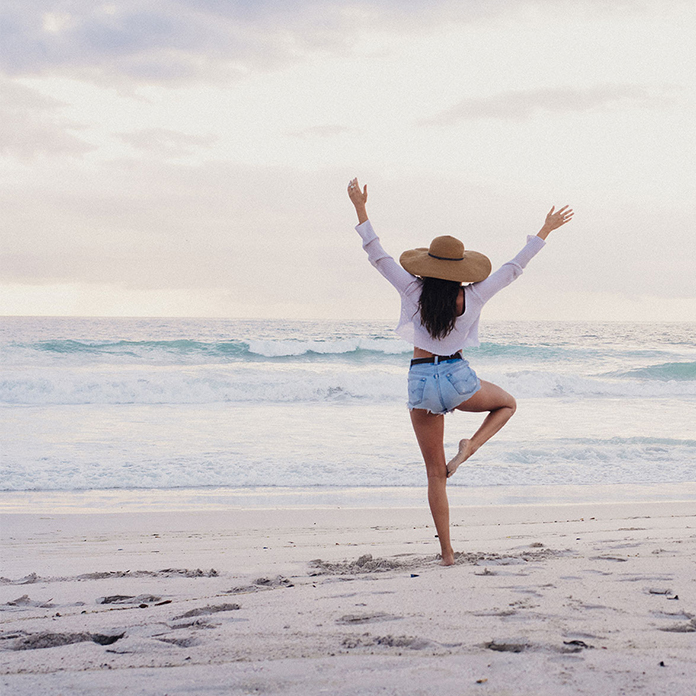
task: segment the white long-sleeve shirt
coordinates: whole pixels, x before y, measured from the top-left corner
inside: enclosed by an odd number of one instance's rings
[[[456,319],[454,328],[444,339],[433,339],[421,323],[418,302],[421,294],[422,280],[406,271],[383,248],[369,220],[355,227],[361,237],[370,262],[397,290],[401,297],[401,315],[396,331],[402,338],[417,347],[437,355],[450,355],[465,347],[480,345],[478,334],[480,313],[485,303],[494,295],[521,275],[528,262],[536,255],[545,244],[544,240],[537,236],[528,236],[526,246],[510,261],[506,263],[484,280],[464,286],[465,298],[465,312]]]

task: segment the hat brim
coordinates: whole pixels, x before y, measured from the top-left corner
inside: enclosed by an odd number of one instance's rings
[[[448,260],[438,259],[430,256],[428,248],[419,248],[405,251],[400,257],[400,263],[404,269],[413,275],[424,277],[429,277],[460,282],[480,282],[489,276],[492,268],[490,260],[483,254],[473,251],[464,251],[462,260]]]

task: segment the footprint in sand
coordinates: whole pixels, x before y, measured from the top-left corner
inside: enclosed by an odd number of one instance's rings
[[[141,605],[146,604],[156,604],[162,602],[162,598],[158,596],[145,594],[136,596],[116,595],[101,597],[96,600],[96,604],[120,604],[118,605],[128,604]]]
[[[616,562],[627,562],[629,559],[621,557],[618,556],[603,555],[599,556],[590,557],[589,560],[602,560]]]
[[[29,596],[26,594],[16,599],[8,602],[4,605],[0,606],[0,611],[5,611],[20,608],[51,608],[57,605],[52,604],[50,599],[44,601],[38,600],[31,600]]]
[[[668,627],[664,627],[657,629],[664,632],[685,633],[696,633],[696,619],[691,619],[688,623],[684,624],[678,624]]]
[[[223,612],[235,611],[241,609],[240,604],[229,604],[225,604],[215,605],[211,605],[194,609],[172,618],[171,620],[173,621],[181,619],[213,614]]]
[[[281,587],[290,588],[295,587],[293,583],[285,577],[279,575],[273,578],[262,577],[253,581],[251,585],[242,586],[238,586],[225,591],[224,594],[244,594],[280,588]]]
[[[193,637],[181,638],[172,638],[163,637],[155,639],[158,641],[179,647],[184,648],[188,648],[200,644],[200,642],[197,638]]]
[[[101,634],[84,632],[78,633],[61,633],[42,632],[38,633],[23,635],[15,639],[6,649],[17,651],[26,650],[42,649],[67,645],[82,642],[94,642],[100,645],[111,645],[125,636],[125,632],[118,634]]]
[[[429,648],[438,648],[443,646],[427,639],[410,636],[373,636],[368,633],[358,636],[348,636],[342,640],[342,646],[349,649],[382,647],[387,648],[406,648],[412,650],[421,650]],[[462,644],[454,644],[446,647],[455,647]]]
[[[353,614],[345,615],[336,620],[336,623],[342,625],[359,625],[387,621],[399,620],[404,617],[381,613],[372,613],[370,614]]]

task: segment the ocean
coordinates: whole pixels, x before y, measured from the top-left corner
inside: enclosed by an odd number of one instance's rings
[[[411,348],[397,338],[389,324],[266,320],[6,317],[0,320],[0,489],[5,492],[224,489],[239,491],[424,488],[425,472],[406,409],[406,376]],[[519,411],[504,429],[456,472],[451,488],[676,484],[696,481],[696,323],[647,324],[540,322],[488,322],[482,321],[480,347],[464,353],[480,377],[498,384],[516,396]],[[446,416],[446,454],[451,457],[459,440],[475,432],[482,415],[456,413]]]

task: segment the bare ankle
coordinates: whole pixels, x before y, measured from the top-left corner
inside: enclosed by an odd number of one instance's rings
[[[447,550],[442,550],[441,553],[442,558],[441,565],[446,566],[450,566],[454,564],[454,552],[451,547]]]

